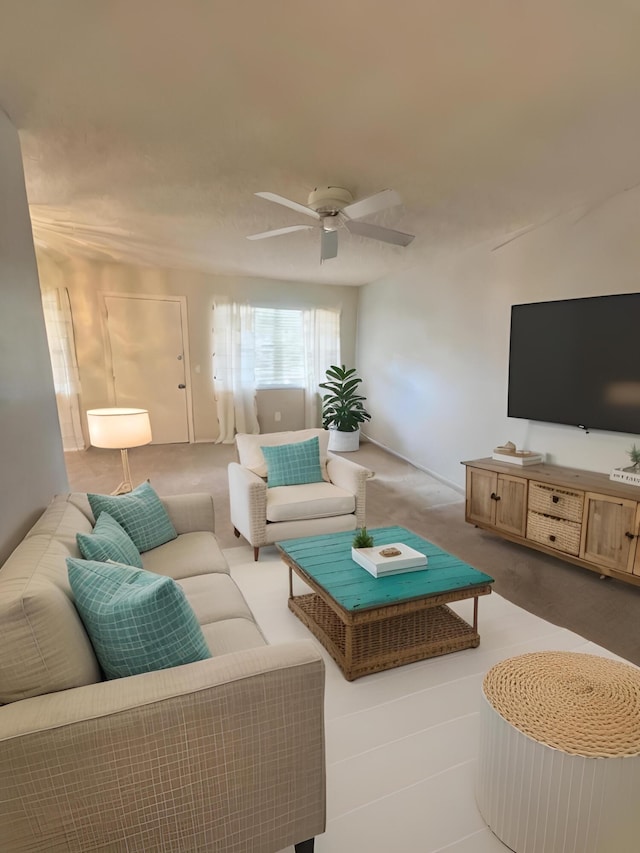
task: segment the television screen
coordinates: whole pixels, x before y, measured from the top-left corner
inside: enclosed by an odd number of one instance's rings
[[[574,425],[587,430],[594,429],[640,435],[640,293],[634,293],[516,305],[512,305],[508,392],[508,416],[546,422]]]

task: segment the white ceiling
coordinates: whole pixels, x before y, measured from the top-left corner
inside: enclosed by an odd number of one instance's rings
[[[438,248],[502,239],[568,209],[596,202],[640,182],[640,4],[634,0],[315,0],[2,0],[0,7],[0,105],[19,129],[36,242],[58,251],[161,266],[189,266],[217,273],[335,284],[362,284],[412,264]],[[306,204],[309,191],[321,184],[344,186],[358,199],[389,187],[399,191],[404,204],[367,220],[417,235],[407,249],[340,232],[339,257],[319,266],[319,232],[299,232],[261,241],[246,241],[247,234],[310,221],[297,213],[252,195],[267,190]]]

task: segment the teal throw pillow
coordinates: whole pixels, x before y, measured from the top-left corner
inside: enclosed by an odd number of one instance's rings
[[[126,565],[67,558],[68,575],[76,606],[106,677],[111,679],[168,668],[212,657],[195,615],[180,586],[171,578]]]
[[[323,481],[320,463],[319,442],[318,437],[316,436],[308,440],[292,444],[261,447],[267,467],[267,487],[272,487],[311,483]]]
[[[102,511],[91,534],[76,533],[76,540],[83,558],[103,562],[111,561],[141,568],[143,567],[141,556],[136,546],[122,526],[106,512]]]
[[[148,482],[144,482],[129,493],[117,496],[93,494],[88,494],[88,499],[95,518],[98,520],[101,512],[105,511],[123,527],[141,553],[159,546],[177,537],[177,533],[158,495]]]

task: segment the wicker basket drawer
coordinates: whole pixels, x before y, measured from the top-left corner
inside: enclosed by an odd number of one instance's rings
[[[529,511],[527,517],[527,538],[568,554],[578,556],[580,547],[581,524],[540,513]]]
[[[557,518],[564,519],[571,521],[581,522],[584,502],[584,493],[571,491],[536,482],[529,482],[528,510],[551,515]]]

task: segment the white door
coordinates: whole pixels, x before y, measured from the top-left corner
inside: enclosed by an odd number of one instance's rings
[[[179,300],[105,295],[106,320],[111,356],[115,406],[121,407],[140,407],[149,411],[154,444],[189,442],[189,404],[183,333],[183,303]]]

